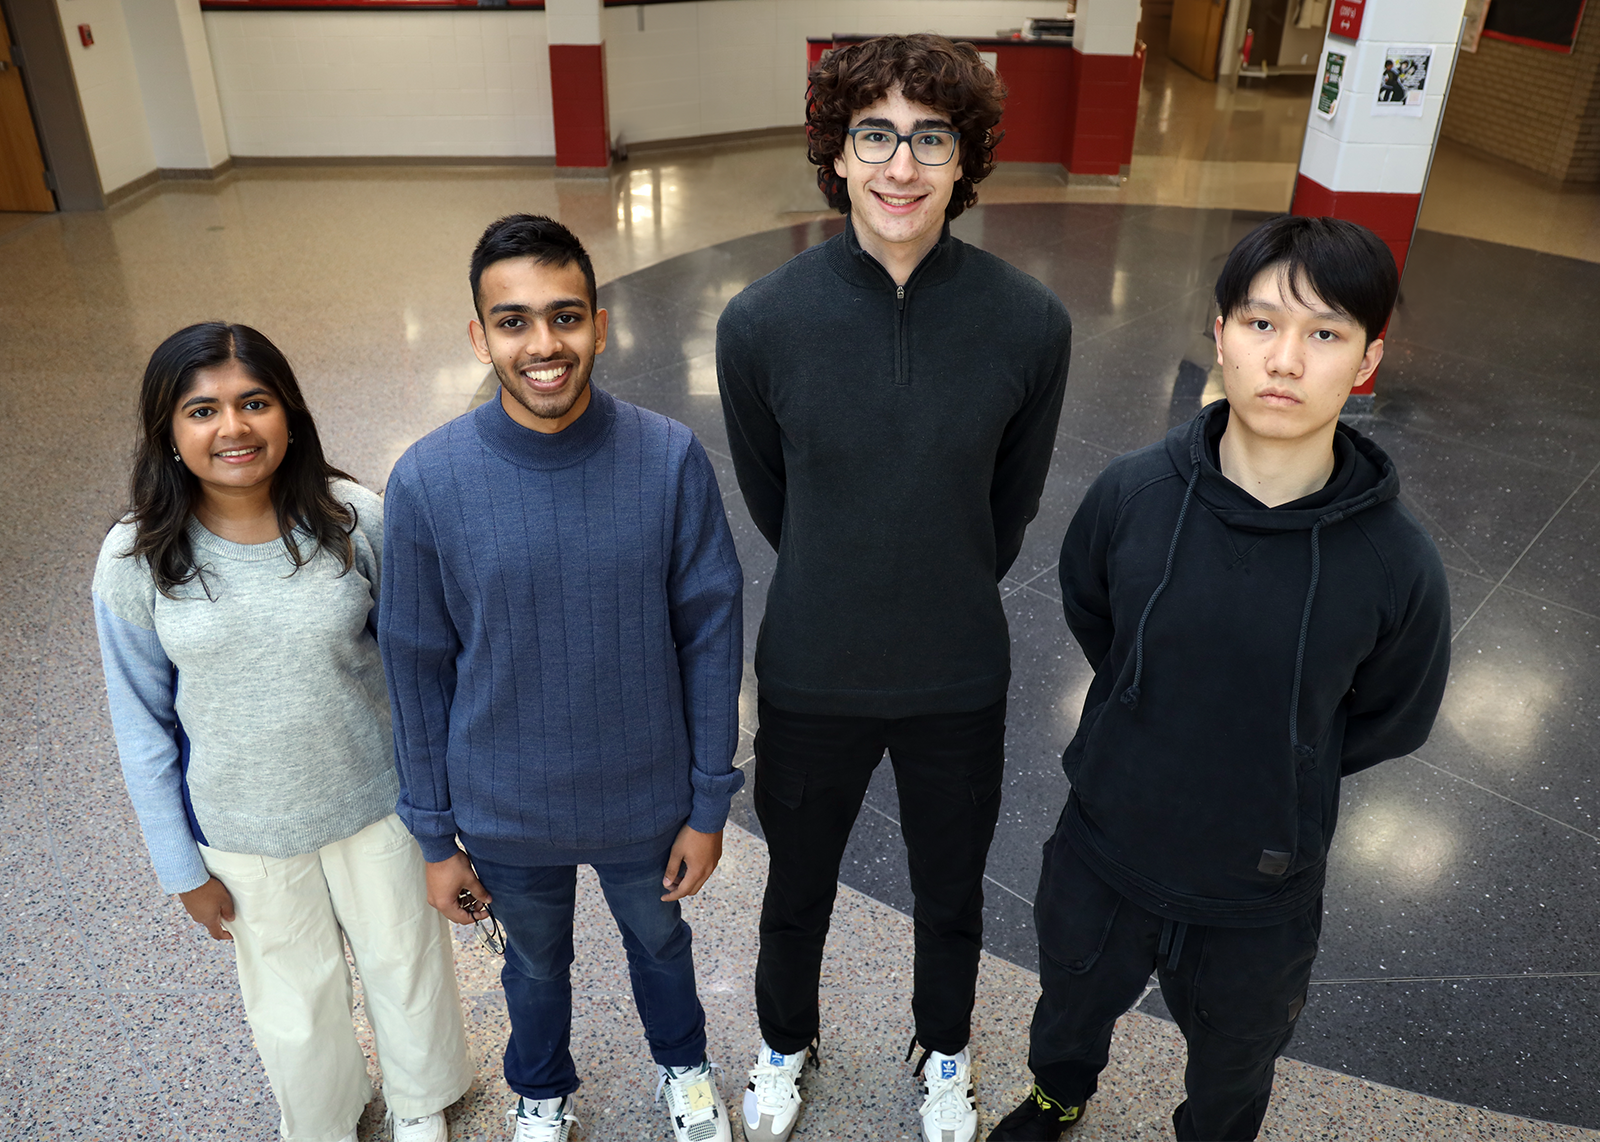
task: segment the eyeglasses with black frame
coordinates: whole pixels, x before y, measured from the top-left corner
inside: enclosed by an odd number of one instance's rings
[[[506,951],[506,940],[504,931],[488,904],[473,897],[465,889],[458,894],[458,904],[473,917],[473,926],[484,946],[493,954],[503,956]]]
[[[889,162],[897,152],[901,143],[909,144],[913,158],[923,166],[942,166],[948,164],[955,155],[959,136],[955,131],[929,128],[903,135],[882,126],[865,125],[847,129],[854,153],[859,161],[875,165]]]

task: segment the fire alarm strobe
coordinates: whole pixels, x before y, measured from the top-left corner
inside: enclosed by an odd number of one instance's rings
[[[77,28],[82,46],[86,48],[93,45],[94,41],[90,25],[86,23],[84,24],[79,24]]]

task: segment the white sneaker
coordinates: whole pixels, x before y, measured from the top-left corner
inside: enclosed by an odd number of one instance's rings
[[[449,1132],[443,1111],[417,1118],[398,1118],[391,1112],[386,1116],[392,1142],[448,1142]]]
[[[731,1142],[731,1134],[725,1108],[712,1080],[712,1064],[704,1060],[699,1064],[688,1067],[658,1067],[657,1102],[665,1095],[669,1116],[677,1142]]]
[[[816,1050],[814,1045],[798,1053],[785,1055],[772,1049],[763,1039],[755,1066],[750,1072],[750,1081],[743,1096],[742,1111],[744,1134],[747,1142],[786,1142],[794,1128],[803,1101],[797,1087],[804,1065],[808,1058],[815,1064]]]
[[[977,1130],[977,1116],[968,1050],[964,1048],[954,1056],[934,1051],[927,1051],[918,1070],[926,1095],[920,1111],[923,1121],[923,1134],[926,1142],[974,1142]]]
[[[574,1113],[575,1101],[572,1095],[536,1100],[519,1097],[517,1105],[507,1112],[507,1118],[514,1121],[514,1129],[511,1142],[570,1142],[572,1128],[579,1123]]]

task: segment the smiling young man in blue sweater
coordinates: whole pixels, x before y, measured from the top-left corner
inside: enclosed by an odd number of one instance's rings
[[[593,865],[624,941],[635,997],[678,1142],[727,1142],[730,1128],[705,1057],[705,1020],[695,987],[690,933],[676,902],[698,891],[717,865],[729,802],[744,778],[733,766],[742,658],[741,576],[710,460],[687,427],[591,388],[588,379],[608,334],[589,257],[570,230],[544,217],[514,214],[489,226],[474,252],[470,275],[479,319],[469,326],[475,352],[500,377],[499,397],[432,432],[402,455],[388,482],[380,638],[392,699],[401,793],[398,810],[428,858],[429,903],[457,924],[473,923],[490,903],[507,936],[503,980],[512,1029],[504,1060],[506,1082],[516,1094],[515,1142],[565,1142],[575,1122],[572,1096],[580,1082],[569,1049],[576,865]]]
[[[1116,1020],[1138,999],[1153,971],[1187,1043],[1186,1099],[1171,1116],[1178,1140],[1254,1140],[1270,1100],[1275,1059],[1288,1043],[1304,1004],[1323,917],[1322,893],[1342,777],[1419,748],[1430,732],[1448,676],[1450,623],[1446,573],[1430,537],[1398,499],[1399,474],[1382,449],[1338,419],[1349,393],[1376,370],[1399,282],[1391,254],[1374,233],[1346,221],[1281,215],[1260,225],[1232,251],[1217,282],[1215,339],[1226,395],[1158,443],[1114,460],[1089,489],[1064,539],[1059,566],[1066,622],[1096,673],[1063,765],[1073,785],[1056,832],[1046,845],[1035,905],[1042,993],[1032,1023],[1029,1063],[1037,1082],[1030,1096],[991,1132],[988,1142],[1052,1142],[1078,1121],[1105,1065]]]

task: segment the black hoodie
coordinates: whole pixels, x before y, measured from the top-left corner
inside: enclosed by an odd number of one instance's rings
[[[1270,510],[1221,474],[1216,455],[1229,407],[1220,400],[1156,444],[1112,461],[1088,492],[1065,536],[1059,565],[1066,620],[1096,673],[1063,765],[1073,785],[1062,826],[1071,845],[1102,878],[1140,906],[1182,922],[1244,927],[1277,923],[1308,907],[1321,891],[1342,776],[1412,751],[1426,741],[1441,700],[1448,670],[1450,624],[1445,570],[1430,538],[1399,500],[1395,466],[1376,445],[1342,423],[1335,434],[1335,472],[1322,490]]]

